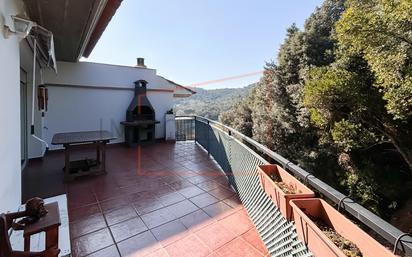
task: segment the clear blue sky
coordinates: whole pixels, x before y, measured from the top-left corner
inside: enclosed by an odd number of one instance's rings
[[[266,61],[275,59],[280,45],[284,39],[287,27],[294,23],[302,28],[305,20],[323,1],[319,0],[201,0],[124,0],[88,59],[81,59],[87,61],[134,66],[136,62],[136,57],[144,57],[148,67],[157,69],[158,74],[183,85],[190,85],[254,72],[261,71]],[[205,88],[240,87],[259,80],[260,74],[249,77],[201,86]]]

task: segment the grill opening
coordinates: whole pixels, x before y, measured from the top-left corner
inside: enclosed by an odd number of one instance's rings
[[[150,107],[146,106],[137,106],[132,112],[133,116],[132,117],[133,120],[154,120],[154,113],[152,109]]]

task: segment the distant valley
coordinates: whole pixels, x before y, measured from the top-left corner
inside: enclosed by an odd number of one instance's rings
[[[177,115],[196,115],[205,117],[214,120],[218,120],[219,114],[228,110],[233,106],[233,104],[245,98],[253,88],[256,85],[254,84],[241,88],[232,88],[216,89],[208,90],[200,88],[191,88],[197,93],[189,98],[180,99],[175,102],[175,106],[174,110]]]

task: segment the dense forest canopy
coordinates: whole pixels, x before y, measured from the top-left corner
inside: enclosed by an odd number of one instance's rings
[[[325,0],[322,6],[316,9],[306,22],[303,31],[293,25],[288,29],[286,38],[279,51],[276,61],[266,63],[264,75],[246,98],[236,103],[233,108],[220,115],[221,121],[249,136],[312,172],[330,184],[345,192],[376,213],[387,219],[408,200],[412,200],[412,18],[412,0]],[[407,231],[412,227],[410,222],[408,228],[400,228]]]

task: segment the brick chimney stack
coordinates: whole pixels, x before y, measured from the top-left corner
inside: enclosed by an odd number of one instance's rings
[[[145,64],[144,63],[144,58],[137,58],[137,63],[136,67],[143,68],[147,68]]]

